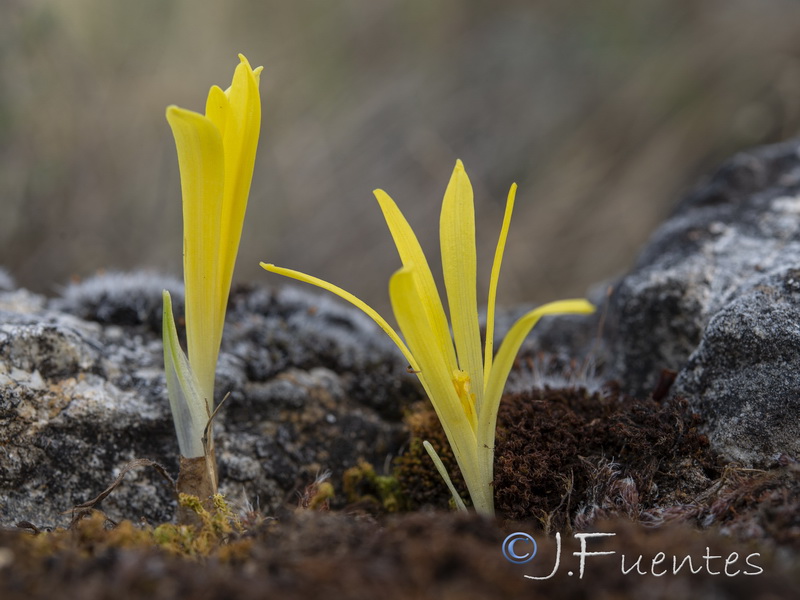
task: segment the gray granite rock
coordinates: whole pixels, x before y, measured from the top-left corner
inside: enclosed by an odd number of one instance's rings
[[[59,298],[49,299],[21,290],[0,291],[0,526],[23,520],[42,526],[69,522],[63,512],[98,495],[129,461],[139,457],[155,460],[176,476],[177,447],[166,395],[160,334],[161,288],[167,285],[180,301],[180,283],[148,274],[115,274],[99,276],[65,289]],[[405,439],[400,417],[404,405],[422,395],[401,356],[377,326],[359,312],[325,297],[287,287],[277,292],[259,288],[240,289],[232,294],[217,381],[218,399],[228,391],[232,395],[218,416],[215,432],[222,490],[232,502],[256,506],[270,515],[296,503],[295,493],[313,481],[318,472],[332,470],[334,482],[361,457],[381,467]],[[100,506],[112,518],[170,519],[175,506],[169,487],[153,469],[137,468]]]
[[[800,456],[800,378],[797,374],[800,363],[800,300],[797,271],[800,267],[800,160],[797,140],[744,152],[730,160],[713,176],[689,194],[673,214],[652,236],[631,273],[619,280],[611,301],[608,337],[612,359],[610,373],[631,393],[641,395],[653,391],[664,368],[678,372],[672,393],[685,396],[707,420],[707,431],[714,447],[728,457],[749,464],[766,464],[782,451]]]
[[[129,325],[147,325],[155,331],[159,331],[161,326],[162,302],[162,292],[165,288],[170,291],[173,304],[173,310],[178,313],[183,311],[183,283],[178,279],[153,272],[139,271],[129,273],[111,271],[65,287],[60,296],[53,299],[50,304],[51,308],[72,314],[81,318],[104,324]]]
[[[675,385],[675,392],[691,399],[705,417],[711,444],[731,459],[747,464],[765,465],[783,453],[800,456],[800,319],[800,261],[797,268],[788,267],[765,277],[738,291],[737,296],[714,315],[705,329],[701,342],[681,370]]]

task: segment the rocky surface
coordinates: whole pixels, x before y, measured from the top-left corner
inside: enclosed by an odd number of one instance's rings
[[[611,300],[609,326],[611,373],[629,392],[641,396],[654,390],[663,368],[678,372],[672,394],[686,397],[707,420],[706,429],[714,448],[729,458],[750,465],[766,465],[782,452],[800,456],[800,379],[797,374],[800,357],[800,150],[797,140],[738,154],[686,197],[673,214],[652,236],[631,273],[618,282]]]
[[[161,288],[172,289],[178,315],[181,310],[181,284],[152,274],[109,274],[67,287],[59,298],[50,299],[11,287],[0,293],[0,524],[9,525],[21,520],[44,526],[70,521],[63,512],[100,494],[128,462],[138,457],[157,461],[175,476],[177,447],[165,389],[160,331]],[[277,291],[256,288],[233,291],[220,360],[217,391],[232,394],[219,416],[215,430],[222,492],[235,504],[257,506],[268,515],[297,504],[296,494],[326,470],[333,472],[333,481],[361,458],[382,466],[405,440],[400,419],[403,406],[421,394],[397,351],[368,317],[328,299],[289,288]],[[126,481],[100,507],[112,518],[144,518],[157,522],[170,519],[175,505],[169,486],[154,470],[140,468],[128,473]]]

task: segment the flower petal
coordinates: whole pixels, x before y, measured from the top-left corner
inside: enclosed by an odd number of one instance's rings
[[[476,276],[477,266],[475,236],[475,216],[472,187],[460,159],[456,165],[445,193],[440,217],[440,237],[443,271],[459,368],[468,374],[472,383],[471,388],[475,396],[475,411],[480,412],[484,388],[483,362],[477,304],[477,289]]]
[[[223,197],[223,143],[217,127],[206,116],[170,105],[166,114],[175,139],[179,163],[183,203],[184,243],[184,269],[188,355],[206,400],[213,403],[213,383],[224,315],[220,308],[215,282],[218,276],[220,235],[219,230]]]
[[[421,293],[417,286],[417,279],[413,274],[414,264],[400,269],[391,277],[389,288],[392,307],[399,326],[413,355],[417,360],[420,379],[427,392],[463,471],[465,463],[474,462],[469,459],[475,455],[475,425],[462,408],[461,401],[453,384],[453,374],[437,347],[430,343],[430,332],[427,321],[419,310]]]
[[[542,316],[554,314],[588,314],[595,311],[595,307],[585,299],[574,299],[552,302],[539,307],[529,312],[517,320],[506,335],[495,358],[493,367],[486,386],[485,402],[478,417],[479,421],[478,430],[479,440],[492,448],[498,408],[506,381],[520,347],[531,330]]]
[[[513,183],[509,191],[500,234],[493,262],[491,273],[487,307],[486,330],[484,365],[484,384],[488,383],[492,366],[494,347],[494,326],[497,288],[501,265],[514,206],[517,185]]]
[[[261,262],[260,266],[268,271],[300,281],[311,284],[331,292],[354,305],[372,318],[399,348],[413,370],[419,371],[420,367],[409,349],[392,327],[375,310],[352,294],[328,282],[301,272]]]
[[[261,124],[261,104],[258,84],[260,69],[253,70],[244,56],[239,54],[240,63],[235,70],[231,86],[224,93],[229,103],[229,112],[221,129],[224,149],[224,193],[220,227],[220,236],[218,290],[219,309],[224,316],[251,185]],[[209,101],[218,94],[213,87],[209,95]],[[219,323],[220,335],[223,323]]]
[[[475,418],[470,419],[464,408],[453,384],[452,375],[444,358],[430,341],[430,332],[427,321],[419,309],[421,292],[417,286],[417,280],[413,272],[415,265],[410,264],[395,273],[390,280],[390,296],[394,313],[407,342],[419,365],[418,376],[432,404],[446,435],[476,509],[490,515],[493,510],[491,480],[483,480],[479,470],[478,449]]]
[[[406,267],[414,265],[413,273],[421,302],[417,309],[427,318],[429,334],[451,372],[457,369],[457,362],[449,327],[440,296],[431,271],[422,249],[412,229],[390,196],[382,190],[375,190],[374,193],[396,246],[402,263]]]
[[[223,140],[226,127],[231,117],[231,107],[229,99],[223,90],[217,86],[212,86],[207,97],[205,115],[217,128]]]

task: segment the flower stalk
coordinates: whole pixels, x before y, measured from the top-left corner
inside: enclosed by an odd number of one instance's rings
[[[443,272],[450,318],[449,323],[430,268],[417,238],[393,200],[382,189],[374,192],[398,251],[403,266],[390,278],[389,292],[394,315],[405,340],[372,308],[348,292],[330,283],[294,270],[261,263],[263,269],[326,289],[358,307],[373,319],[393,340],[416,373],[438,416],[454,453],[476,510],[489,516],[495,512],[492,483],[496,418],[505,384],[521,344],[541,317],[561,313],[592,313],[595,308],[585,299],[564,300],[543,305],[521,317],[511,328],[495,354],[493,340],[497,284],[516,194],[516,185],[511,185],[491,273],[487,307],[486,342],[482,349],[477,305],[475,224],[473,190],[461,160],[457,162],[445,193],[440,218],[440,238]],[[455,489],[430,443],[426,448],[452,493]],[[459,498],[454,498],[458,507],[465,507]]]
[[[217,478],[211,421],[213,410],[215,374],[230,289],[251,183],[260,129],[261,107],[258,85],[262,67],[253,70],[244,55],[239,55],[240,64],[236,67],[230,87],[226,91],[212,85],[208,95],[204,114],[173,106],[167,107],[166,116],[175,140],[181,180],[184,232],[183,236],[186,332],[188,356],[180,348],[169,292],[164,291],[163,341],[168,393],[181,455],[181,473],[178,480],[179,492],[193,494],[204,500],[217,491]]]

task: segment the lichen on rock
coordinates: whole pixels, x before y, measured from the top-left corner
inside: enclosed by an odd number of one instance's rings
[[[610,306],[608,335],[612,363],[606,375],[619,379],[627,392],[640,397],[652,391],[663,368],[678,372],[672,394],[686,397],[707,420],[707,431],[713,446],[730,459],[749,465],[769,465],[782,452],[800,456],[800,380],[794,375],[800,360],[800,296],[797,283],[800,264],[800,144],[797,140],[744,152],[730,160],[682,201],[672,216],[661,225],[643,249],[634,269],[616,284]]]
[[[69,522],[63,512],[100,494],[129,461],[148,457],[177,473],[177,447],[166,395],[159,321],[161,286],[174,284],[174,280],[141,273],[109,273],[66,287],[58,298],[49,299],[21,290],[0,291],[0,524],[9,525],[22,519],[43,526]],[[398,353],[372,323],[355,310],[306,292],[249,287],[233,291],[219,365],[217,402],[228,392],[230,397],[218,416],[216,432],[222,489],[233,503],[258,505],[267,515],[297,503],[295,493],[313,481],[318,471],[330,470],[341,494],[341,474],[362,459],[381,465],[398,450],[403,440],[402,405],[420,394]],[[157,473],[138,468],[104,501],[101,508],[114,520],[145,518],[156,523],[170,519],[175,507],[174,494]]]

